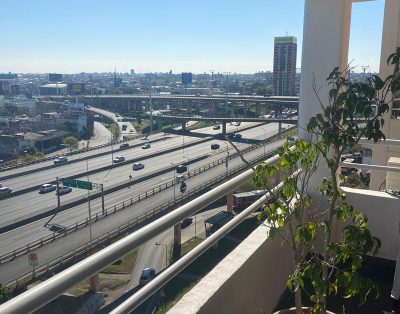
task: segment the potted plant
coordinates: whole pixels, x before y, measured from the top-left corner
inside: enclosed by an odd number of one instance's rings
[[[313,87],[322,111],[310,119],[307,129],[311,140],[297,140],[293,143],[287,142],[279,149],[280,165],[261,164],[255,168],[254,183],[258,188],[262,188],[272,194],[272,201],[264,207],[259,217],[269,228],[268,238],[280,237],[283,243],[291,248],[293,259],[293,271],[288,280],[288,287],[294,291],[296,308],[291,311],[297,313],[327,313],[327,295],[332,294],[341,294],[347,297],[358,296],[362,304],[370,296],[378,296],[378,289],[372,281],[361,276],[359,271],[366,254],[376,254],[380,246],[380,240],[373,236],[367,228],[367,218],[346,201],[346,195],[340,187],[340,181],[347,179],[339,174],[341,158],[343,154],[349,151],[364,137],[376,142],[386,138],[381,129],[384,123],[383,114],[388,111],[389,105],[400,88],[400,82],[398,74],[400,55],[399,51],[389,56],[388,63],[394,65],[396,72],[383,80],[374,74],[362,82],[354,82],[349,79],[350,67],[341,72],[336,67],[326,80],[330,87],[328,103],[322,103],[314,82]],[[268,178],[280,171],[288,175],[280,192],[275,191],[268,183]],[[307,290],[312,305],[308,310],[304,311],[301,293],[303,289]],[[315,185],[314,179],[318,167],[325,167],[328,175]],[[340,230],[336,239],[332,230],[336,224],[340,224]],[[301,172],[295,172],[301,168]]]

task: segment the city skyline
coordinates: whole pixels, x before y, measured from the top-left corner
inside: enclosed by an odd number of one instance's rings
[[[128,72],[134,68],[136,73],[153,72],[167,72],[171,70],[175,73],[189,71],[195,73],[209,73],[211,69],[220,72],[253,73],[261,71],[272,71],[273,61],[273,37],[287,35],[299,37],[297,67],[301,65],[303,14],[304,1],[286,0],[279,3],[268,1],[254,1],[252,6],[240,1],[221,1],[217,3],[207,0],[197,4],[175,1],[166,3],[159,1],[121,1],[117,7],[114,3],[82,2],[78,1],[60,2],[42,1],[40,6],[33,2],[5,0],[2,6],[7,13],[0,21],[0,27],[3,39],[0,54],[0,72],[35,73],[59,72],[64,73],[95,72],[113,72],[114,68],[119,72]],[[372,71],[378,72],[384,1],[376,0],[363,5],[353,4],[353,11],[349,59],[353,66],[358,66],[357,72],[361,72],[361,66],[369,65]]]

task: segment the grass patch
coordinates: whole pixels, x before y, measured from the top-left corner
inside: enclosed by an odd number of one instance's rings
[[[207,127],[215,125],[215,123],[211,121],[198,121],[198,122],[189,127],[188,129],[193,130],[194,130]]]
[[[132,271],[136,262],[137,256],[137,250],[135,250],[124,256],[120,261],[115,263],[111,265],[110,265],[101,271],[101,273],[116,274],[130,274]]]
[[[119,129],[117,125],[118,124],[113,123],[109,123],[99,122],[102,124],[110,131],[112,135],[114,140],[119,138]]]
[[[181,249],[181,256],[183,256],[186,254],[199,244],[205,239],[197,237],[195,238],[193,237],[188,241],[182,244]]]
[[[135,128],[138,134],[142,134],[143,133],[142,130],[149,127],[150,125],[148,121],[146,120],[141,120],[141,123],[136,122],[138,121],[131,122]]]

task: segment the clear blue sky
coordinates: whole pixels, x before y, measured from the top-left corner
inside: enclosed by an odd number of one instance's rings
[[[137,72],[190,71],[196,73],[208,72],[212,69],[221,72],[253,73],[259,71],[271,70],[273,61],[273,37],[287,34],[298,37],[298,67],[300,67],[304,0],[150,0],[16,0],[1,0],[0,35],[0,72],[60,72],[65,73],[102,71],[113,71],[115,66],[119,72],[129,71],[132,67]],[[352,36],[351,40],[350,59],[355,59],[354,65],[370,65],[373,70],[378,70],[384,0],[375,1],[353,5]]]

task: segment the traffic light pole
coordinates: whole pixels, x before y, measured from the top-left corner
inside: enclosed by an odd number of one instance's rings
[[[101,193],[102,209],[102,213],[104,216],[105,212],[104,197],[104,191],[103,184],[99,185],[101,186]]]
[[[60,212],[60,201],[59,186],[59,179],[60,178],[56,177],[56,187],[57,203],[57,212]]]

